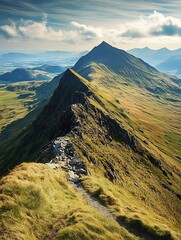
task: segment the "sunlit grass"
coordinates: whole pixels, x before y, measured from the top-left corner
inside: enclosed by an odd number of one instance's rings
[[[78,193],[72,187],[67,184],[64,174],[61,170],[54,170],[42,164],[23,164],[18,167],[6,177],[3,178],[0,183],[0,215],[1,213],[0,231],[1,239],[5,240],[10,239],[24,239],[28,240],[37,239],[41,240],[49,236],[53,236],[53,239],[68,239],[72,240],[77,239],[102,239],[106,240],[128,239],[133,240],[135,238],[111,219],[107,219],[88,205]]]

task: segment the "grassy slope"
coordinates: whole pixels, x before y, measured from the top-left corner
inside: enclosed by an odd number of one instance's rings
[[[120,220],[125,227],[131,231],[140,231],[150,235],[154,239],[181,239],[179,234],[181,217],[180,201],[176,196],[180,191],[180,163],[176,161],[178,153],[177,148],[178,144],[177,137],[174,143],[172,132],[179,131],[178,112],[177,102],[171,103],[164,99],[160,99],[145,90],[141,90],[134,85],[130,86],[125,85],[123,79],[116,83],[113,81],[106,81],[107,74],[95,72],[97,77],[100,73],[101,79],[98,77],[91,83],[81,80],[85,84],[97,95],[104,105],[100,105],[95,99],[90,97],[89,100],[94,106],[118,121],[127,129],[141,141],[143,146],[162,162],[162,166],[166,174],[158,168],[151,164],[146,157],[142,156],[115,139],[109,139],[105,128],[101,125],[95,112],[90,112],[81,105],[76,109],[80,122],[85,121],[82,130],[82,137],[72,138],[78,154],[83,158],[87,165],[91,176],[82,180],[83,186],[93,195],[99,198]],[[109,178],[111,166],[119,177],[109,182]],[[170,132],[169,139],[165,140],[165,131]],[[70,233],[68,228],[66,234]],[[74,72],[78,77],[80,76]]]
[[[178,157],[181,153],[181,147],[180,143],[181,131],[179,121],[181,114],[180,102],[181,102],[179,95],[172,95],[168,93],[161,95],[153,94],[143,88],[138,87],[134,84],[127,84],[127,81],[123,77],[119,76],[107,69],[105,70],[105,66],[93,65],[93,70],[89,77],[95,81],[91,83],[95,86],[94,90],[107,107],[108,110],[112,112],[112,116],[120,121],[126,128],[130,130],[143,140],[148,140],[149,143],[154,145],[164,153],[173,157]],[[122,115],[124,111],[129,120]],[[175,99],[175,101],[168,101],[167,98]],[[121,108],[122,112],[119,112]]]
[[[0,100],[0,129],[1,129],[13,121],[24,116],[27,112],[27,108],[26,108],[21,100],[18,100],[18,95],[15,93],[14,93],[4,90],[1,89],[0,92],[1,93]]]
[[[43,81],[27,82],[20,82],[2,86],[0,89],[1,96],[0,97],[0,133],[3,132],[0,136],[0,140],[6,140],[10,137],[17,135],[17,132],[21,131],[25,127],[30,124],[36,119],[37,115],[41,112],[43,108],[48,102],[51,96],[58,85],[62,75],[61,74],[55,77],[54,77],[52,81],[48,82]]]
[[[42,84],[39,82],[34,83],[28,82],[24,82],[22,83],[17,83],[5,86],[6,87],[0,88],[0,131],[6,126],[12,122],[16,120],[24,117],[33,107],[33,105],[35,101],[36,96],[35,95],[35,89]]]
[[[181,190],[180,187],[180,174],[181,170],[178,158],[180,152],[179,141],[180,127],[179,129],[180,110],[178,102],[170,102],[162,98],[158,98],[144,89],[140,89],[135,86],[126,86],[120,82],[118,83],[103,81],[103,73],[101,72],[101,76],[97,73],[95,73],[98,78],[93,82],[87,84],[91,89],[101,100],[104,105],[104,109],[94,100],[89,100],[92,104],[118,121],[142,142],[142,145],[158,159],[162,162],[163,169],[167,172],[165,176],[160,170],[138,155],[120,144],[116,141],[109,141],[104,134],[104,129],[100,129],[100,126],[96,124],[95,119],[96,117],[92,112],[93,118],[85,114],[85,110],[81,109],[79,113],[81,115],[84,111],[84,117],[87,121],[83,129],[83,140],[72,139],[79,153],[86,161],[92,176],[87,178],[83,181],[83,185],[91,194],[95,195],[117,215],[119,215],[122,220],[129,228],[132,223],[139,230],[139,223],[141,229],[145,227],[145,231],[152,232],[154,239],[158,238],[169,239],[170,232],[176,239],[180,239],[180,216],[181,212],[180,201],[171,191],[179,194]],[[104,167],[107,163],[111,164],[120,177],[112,183],[105,179],[106,172]],[[89,155],[89,159],[94,159],[94,164],[90,163],[84,155],[85,151]],[[83,149],[82,153],[80,149]]]
[[[40,239],[40,240],[49,238],[52,239],[68,239],[72,240],[77,239],[94,239],[111,240],[126,239],[131,240],[135,239],[125,230],[112,220],[106,218],[87,205],[87,204],[77,192],[72,187],[67,184],[64,174],[61,170],[54,170],[42,164],[29,163],[31,164],[23,164],[13,170],[10,175],[0,180],[0,208],[1,220],[0,231],[1,239],[18,239],[27,240]]]

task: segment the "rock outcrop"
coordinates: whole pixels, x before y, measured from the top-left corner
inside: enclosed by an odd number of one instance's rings
[[[70,141],[66,136],[62,137],[59,137],[52,141],[53,149],[53,150],[55,157],[48,163],[45,164],[55,169],[60,168],[60,167],[66,171],[67,173],[67,179],[72,182],[75,183],[79,182],[79,180],[83,175],[87,175],[88,173],[86,166],[82,160],[82,159],[77,156],[75,152],[75,150],[72,143]]]

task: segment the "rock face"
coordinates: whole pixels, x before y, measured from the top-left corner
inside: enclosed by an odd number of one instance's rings
[[[64,169],[67,173],[67,179],[72,182],[76,183],[80,180],[78,179],[84,175],[87,175],[88,173],[87,169],[83,161],[77,156],[76,155],[75,150],[72,143],[70,141],[66,136],[62,137],[59,137],[54,140],[53,139],[52,145],[53,143],[53,150],[55,157],[48,163],[45,164],[47,165],[54,169],[62,167],[60,168]]]

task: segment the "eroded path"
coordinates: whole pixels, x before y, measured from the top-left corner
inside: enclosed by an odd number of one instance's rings
[[[111,218],[116,221],[116,217],[104,206],[95,198],[91,196],[90,195],[82,186],[80,180],[79,182],[79,178],[88,174],[88,172],[85,165],[81,159],[82,158],[80,158],[76,156],[74,148],[72,144],[68,139],[67,137],[60,137],[53,141],[53,149],[55,156],[55,158],[50,161],[51,162],[45,164],[47,165],[54,169],[59,168],[60,168],[64,169],[67,173],[67,179],[70,184],[81,194],[88,204],[105,216]]]
[[[72,143],[69,141],[68,137],[64,136],[65,137],[59,137],[53,141],[53,149],[55,156],[55,158],[50,161],[51,162],[45,164],[47,165],[53,169],[61,168],[65,171],[67,172],[67,181],[74,187],[77,192],[81,194],[84,200],[93,208],[104,216],[113,220],[123,228],[129,232],[130,234],[134,234],[134,239],[137,240],[135,239],[153,240],[153,239],[149,234],[142,232],[136,230],[138,229],[133,229],[129,226],[124,223],[119,221],[109,210],[109,209],[102,205],[98,199],[90,195],[82,186],[80,179],[83,176],[88,175],[88,172],[86,167],[82,159],[77,156],[76,155],[75,150]],[[50,236],[55,236],[56,232],[57,231],[53,230],[52,233],[47,240],[54,239]]]

